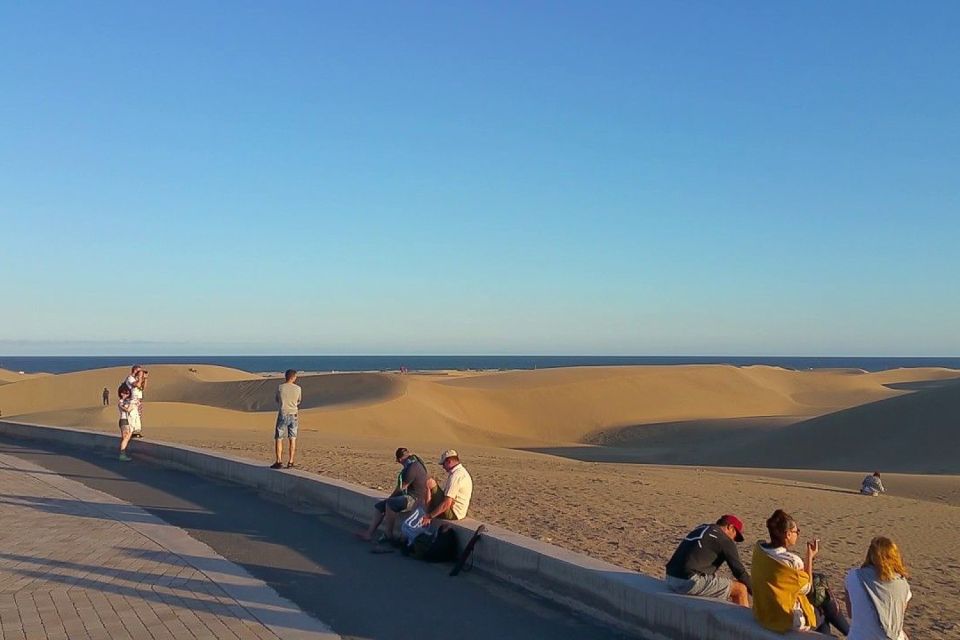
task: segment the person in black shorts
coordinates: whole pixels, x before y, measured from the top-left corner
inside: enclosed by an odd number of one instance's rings
[[[356,533],[358,538],[368,541],[372,540],[375,532],[384,520],[386,529],[385,538],[392,538],[398,514],[412,510],[418,505],[425,505],[428,501],[428,490],[427,485],[429,477],[425,466],[418,456],[410,453],[406,448],[401,447],[396,450],[395,455],[396,461],[403,466],[397,477],[395,489],[387,498],[376,503],[374,517],[369,527],[365,531]]]

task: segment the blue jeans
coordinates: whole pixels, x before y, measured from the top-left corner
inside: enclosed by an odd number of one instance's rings
[[[292,438],[297,438],[298,414],[285,414],[279,413],[277,417],[275,435],[275,439]]]

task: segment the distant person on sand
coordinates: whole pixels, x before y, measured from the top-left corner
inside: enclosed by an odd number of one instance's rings
[[[298,422],[298,410],[302,400],[302,388],[295,384],[298,374],[297,370],[289,369],[285,372],[285,382],[279,385],[275,398],[279,407],[276,421],[275,434],[275,445],[276,461],[270,468],[279,469],[283,467],[282,459],[283,455],[283,439],[289,439],[289,456],[286,468],[295,468],[295,457]]]
[[[126,453],[127,447],[132,435],[132,431],[130,423],[130,416],[133,409],[133,402],[130,388],[125,383],[120,385],[117,391],[118,396],[119,424],[121,439],[119,449],[119,461],[126,462],[131,460]]]
[[[423,517],[422,526],[429,526],[432,520],[436,519],[449,520],[461,520],[467,516],[473,489],[472,478],[460,461],[458,451],[449,448],[441,454],[439,462],[446,472],[448,476],[442,488],[438,488],[431,497],[427,514]]]
[[[676,593],[728,600],[744,607],[749,606],[750,578],[740,559],[735,542],[743,542],[742,523],[735,515],[724,515],[713,524],[702,524],[693,530],[682,540],[666,566],[666,580],[668,587]],[[716,575],[717,569],[726,562],[736,580]]]
[[[907,580],[908,574],[897,545],[887,537],[875,537],[870,544],[865,561],[861,567],[852,569],[848,572],[845,581],[847,609],[852,618],[847,640],[866,640],[881,639],[908,640],[903,628],[905,611],[912,594]]]
[[[102,400],[103,406],[108,406],[109,404],[109,391],[107,387],[104,387],[102,391]]]
[[[874,472],[873,474],[865,477],[862,483],[860,492],[864,495],[877,496],[885,492],[879,472]]]
[[[375,504],[375,515],[367,530],[356,535],[360,538],[367,541],[371,540],[378,527],[386,518],[385,533],[385,540],[392,540],[398,514],[412,510],[417,506],[426,507],[429,500],[428,482],[430,479],[426,467],[420,458],[401,447],[395,451],[396,461],[403,466],[397,476],[395,488],[388,498]]]
[[[815,610],[811,600],[814,583],[814,560],[819,552],[819,539],[807,542],[804,560],[788,549],[796,545],[799,539],[800,529],[792,516],[778,508],[766,522],[771,541],[756,544],[752,560],[753,611],[755,617],[764,628],[781,633],[789,631],[815,631],[828,634],[831,623],[840,630],[847,630],[848,624],[839,609],[837,602],[827,594],[819,609]]]
[[[127,386],[131,393],[132,404],[129,419],[133,438],[142,438],[142,428],[143,394],[147,382],[148,372],[140,365],[133,365],[131,369],[131,373],[126,379],[124,384]]]

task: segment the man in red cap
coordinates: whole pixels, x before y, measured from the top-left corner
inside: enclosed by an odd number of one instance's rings
[[[703,524],[694,529],[682,540],[666,566],[666,580],[668,587],[676,593],[729,600],[741,606],[749,606],[750,578],[741,561],[735,543],[743,541],[743,524],[735,515],[724,515],[714,524]],[[726,562],[736,580],[716,575],[717,569]]]

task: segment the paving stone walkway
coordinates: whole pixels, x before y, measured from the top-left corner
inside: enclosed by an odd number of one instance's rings
[[[116,639],[189,640],[277,640],[329,640],[340,637],[278,595],[264,583],[178,529],[139,508],[20,459],[0,453],[0,640],[112,640]]]

